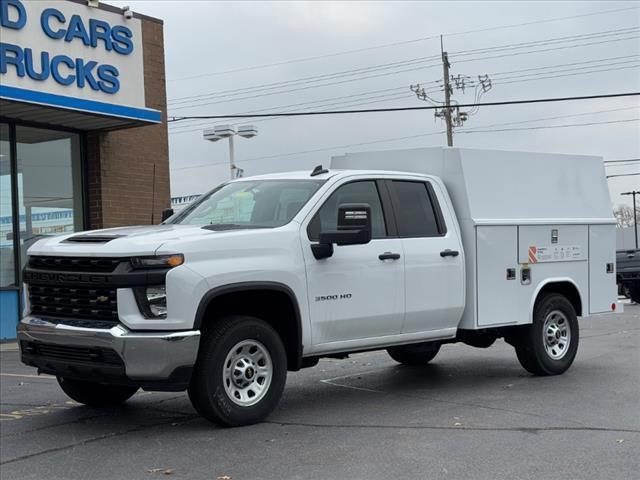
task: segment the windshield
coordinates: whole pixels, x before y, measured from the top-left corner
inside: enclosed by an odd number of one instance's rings
[[[323,180],[258,180],[236,182],[223,185],[206,194],[166,223],[189,225],[209,225],[214,229],[261,228],[278,227],[289,223],[292,219],[324,182]]]

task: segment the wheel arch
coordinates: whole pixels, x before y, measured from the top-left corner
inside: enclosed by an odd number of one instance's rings
[[[585,311],[585,307],[582,293],[577,283],[572,279],[567,277],[548,278],[539,284],[533,294],[531,300],[529,312],[529,323],[533,323],[533,314],[536,303],[541,296],[547,293],[557,293],[566,297],[572,305],[578,317],[582,316]]]
[[[259,317],[272,326],[281,337],[286,349],[288,370],[295,371],[301,369],[303,347],[302,342],[302,323],[299,304],[295,294],[291,288],[282,283],[260,281],[258,282],[242,282],[230,284],[214,288],[205,293],[199,302],[194,323],[194,329],[205,331],[213,325],[220,318],[228,314],[244,314]]]

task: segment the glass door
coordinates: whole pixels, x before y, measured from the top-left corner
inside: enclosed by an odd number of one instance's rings
[[[20,219],[21,267],[24,266],[28,248],[40,238],[49,235],[57,235],[82,230],[83,216],[82,180],[80,146],[80,136],[75,133],[37,128],[16,126],[18,182],[18,199]]]

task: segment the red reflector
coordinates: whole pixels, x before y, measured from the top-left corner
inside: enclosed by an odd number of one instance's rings
[[[616,303],[612,303],[611,306],[612,311],[615,311],[616,309]]]

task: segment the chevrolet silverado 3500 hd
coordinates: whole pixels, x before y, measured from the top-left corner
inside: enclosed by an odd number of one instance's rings
[[[77,402],[103,407],[124,402],[139,389],[187,391],[195,409],[206,418],[227,427],[259,422],[277,406],[288,372],[315,365],[320,358],[382,348],[401,364],[422,365],[433,359],[443,343],[461,342],[486,349],[499,337],[512,345],[522,366],[534,375],[562,374],[575,359],[579,337],[578,317],[608,312],[616,309],[615,224],[601,158],[593,157],[446,148],[419,149],[349,154],[334,158],[329,169],[241,178],[219,186],[157,226],[114,228],[42,239],[31,247],[24,273],[26,305],[18,330],[22,361],[58,378],[61,388]]]

